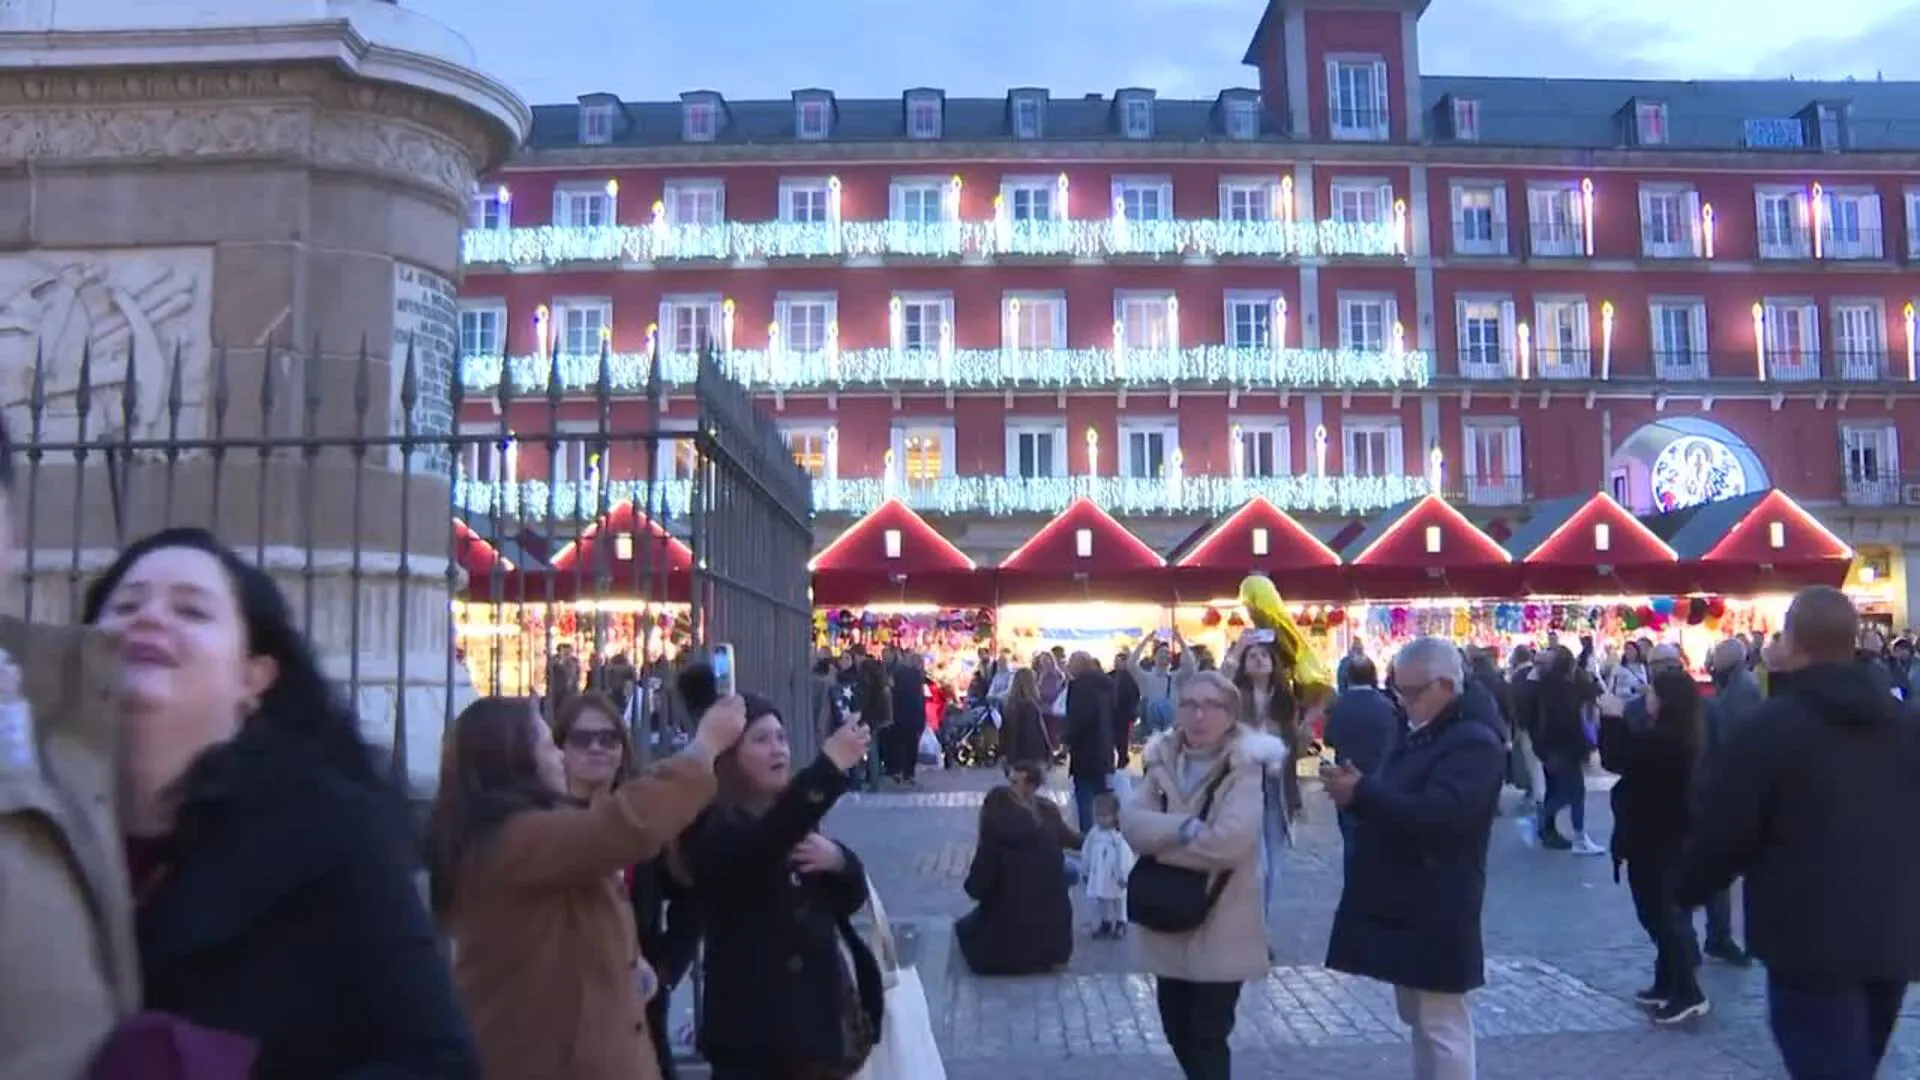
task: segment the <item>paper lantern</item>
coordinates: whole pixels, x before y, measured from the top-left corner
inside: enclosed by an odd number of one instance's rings
[[[1204,626],[1210,628],[1217,627],[1223,622],[1223,614],[1216,608],[1207,608],[1202,612],[1201,621]]]
[[[1329,626],[1341,626],[1346,620],[1346,613],[1344,609],[1336,607],[1330,609],[1327,614],[1326,619]]]
[[[1228,626],[1234,628],[1242,628],[1246,626],[1246,619],[1241,613],[1236,611],[1229,616],[1228,621]]]

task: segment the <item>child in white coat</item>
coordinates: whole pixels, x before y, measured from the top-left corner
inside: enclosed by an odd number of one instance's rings
[[[1119,938],[1124,936],[1126,927],[1125,904],[1127,878],[1134,864],[1134,855],[1119,830],[1119,800],[1113,793],[1101,793],[1092,802],[1094,825],[1084,837],[1081,851],[1085,893],[1095,906],[1099,922],[1092,935],[1096,938]]]

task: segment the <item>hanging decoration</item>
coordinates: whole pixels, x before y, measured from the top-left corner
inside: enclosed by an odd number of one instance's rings
[[[922,612],[886,612],[842,608],[816,611],[814,615],[814,635],[817,646],[837,651],[856,646],[891,646],[921,652],[969,650],[994,639],[995,615],[993,609],[946,609]]]

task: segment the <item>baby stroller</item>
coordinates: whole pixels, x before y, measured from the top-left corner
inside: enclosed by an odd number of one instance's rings
[[[980,702],[952,715],[940,726],[939,737],[945,766],[969,768],[991,764],[997,754],[998,736],[1002,718],[998,706],[990,702]]]

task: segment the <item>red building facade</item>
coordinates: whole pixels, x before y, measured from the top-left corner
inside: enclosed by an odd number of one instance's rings
[[[1905,619],[1908,542],[1920,551],[1920,484],[1905,483],[1901,460],[1920,461],[1914,303],[1920,296],[1920,85],[1600,82],[1423,76],[1416,65],[1420,3],[1273,0],[1248,49],[1259,84],[1205,101],[1166,101],[1145,87],[1064,100],[1034,88],[983,101],[919,87],[882,102],[801,89],[788,101],[734,102],[707,90],[659,104],[596,95],[538,110],[531,145],[475,198],[462,317],[466,431],[503,434],[466,461],[461,497],[477,512],[566,510],[587,486],[686,482],[677,455],[627,452],[579,433],[653,424],[644,388],[658,358],[668,427],[694,419],[670,389],[691,379],[704,349],[761,391],[815,485],[821,544],[890,495],[926,514],[973,559],[992,565],[1077,496],[1089,495],[1161,551],[1260,494],[1325,536],[1431,489],[1481,521],[1523,522],[1533,502],[1602,490],[1642,513],[1778,486],[1861,549],[1861,568]]]

